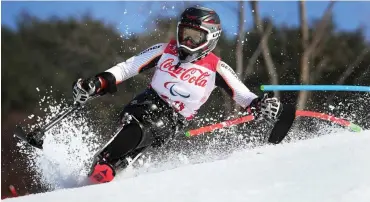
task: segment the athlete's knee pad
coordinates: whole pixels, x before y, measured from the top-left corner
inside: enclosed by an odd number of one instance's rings
[[[122,118],[121,120],[124,125],[124,127],[122,131],[122,133],[128,134],[132,134],[132,133],[140,135],[141,137],[140,141],[136,147],[137,148],[148,146],[152,143],[154,139],[153,135],[150,130],[149,127],[145,127],[143,123],[142,123],[135,117],[134,116],[127,113],[125,113]]]
[[[131,127],[136,129],[134,130],[136,130],[140,129],[141,133],[141,140],[136,148],[140,148],[145,147],[151,145],[154,140],[154,137],[152,133],[149,129],[150,128],[146,127],[139,123],[133,123]]]
[[[176,130],[178,126],[177,119],[174,115],[173,109],[166,104],[157,94],[155,91],[148,89],[148,90],[137,96],[126,106],[120,116],[123,124],[131,123],[135,123],[141,129],[142,133],[142,138],[140,143],[138,147],[148,146],[153,143],[159,142],[165,142]]]

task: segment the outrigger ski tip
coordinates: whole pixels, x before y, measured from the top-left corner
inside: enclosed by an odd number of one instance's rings
[[[40,137],[39,139],[38,137],[41,132],[41,131],[36,129],[36,130],[27,134],[20,126],[16,126],[16,128],[14,134],[17,137],[23,141],[27,142],[29,144],[34,147],[41,149],[43,149],[43,141]]]
[[[15,136],[31,145],[32,146],[41,149],[43,149],[43,141],[44,133],[54,126],[54,125],[58,123],[67,116],[69,115],[73,112],[79,109],[81,105],[77,104],[75,104],[71,107],[70,107],[63,112],[57,115],[48,123],[32,131],[27,134],[20,126],[16,126],[15,132]],[[97,96],[92,97],[95,98],[99,96]]]

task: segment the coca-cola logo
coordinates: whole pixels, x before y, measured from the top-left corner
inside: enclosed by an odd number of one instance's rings
[[[166,72],[173,77],[177,78],[183,81],[187,81],[188,83],[193,84],[197,86],[205,87],[207,83],[207,80],[210,75],[208,72],[205,72],[197,68],[193,67],[186,69],[181,67],[177,67],[177,69],[175,64],[173,64],[174,59],[171,58],[164,61],[164,62],[160,64],[159,69],[160,70],[164,72]]]

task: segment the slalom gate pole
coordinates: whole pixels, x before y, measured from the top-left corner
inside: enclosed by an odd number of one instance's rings
[[[223,122],[210,125],[206,126],[196,129],[187,131],[184,135],[188,137],[195,136],[205,133],[210,132],[214,130],[232,126],[242,123],[246,123],[251,121],[255,119],[252,115],[248,115],[246,116],[241,117],[234,119],[228,120]],[[310,111],[297,110],[296,113],[296,117],[300,116],[305,117],[317,118],[323,120],[329,121],[336,124],[346,127],[355,132],[359,132],[363,129],[359,126],[346,120],[339,118],[323,113],[316,112]]]
[[[310,111],[297,110],[296,112],[296,116],[308,117],[317,118],[323,120],[329,121],[335,123],[344,127],[346,127],[355,132],[361,132],[362,130],[362,128],[360,126],[343,119],[339,118],[323,113],[316,112]]]
[[[245,123],[254,120],[254,119],[253,115],[249,115],[241,117],[235,119],[229,120],[222,122],[206,126],[196,129],[187,131],[185,134],[187,137],[199,135],[203,133],[209,132],[214,130],[235,125],[242,123]]]
[[[355,91],[366,92],[370,92],[370,86],[363,86],[343,85],[261,85],[260,88],[263,91]]]

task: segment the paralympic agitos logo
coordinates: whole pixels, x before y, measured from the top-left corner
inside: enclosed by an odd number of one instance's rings
[[[190,94],[183,94],[176,91],[175,86],[178,83],[176,82],[166,82],[165,84],[164,82],[164,87],[167,89],[169,89],[171,95],[174,96],[180,96],[184,98],[189,98],[190,96]]]

